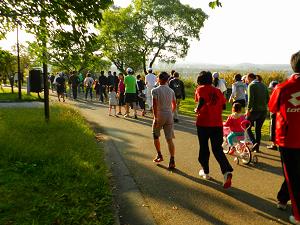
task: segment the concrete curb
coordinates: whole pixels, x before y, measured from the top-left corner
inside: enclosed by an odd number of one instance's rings
[[[114,186],[113,191],[114,196],[117,210],[118,218],[117,224],[125,225],[155,225],[156,223],[151,212],[135,182],[128,169],[113,140],[105,136],[105,155],[106,161],[111,172]]]

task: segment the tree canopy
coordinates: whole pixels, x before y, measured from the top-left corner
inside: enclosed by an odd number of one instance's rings
[[[175,62],[177,58],[181,58],[186,56],[189,48],[189,39],[195,39],[199,40],[200,36],[200,31],[207,16],[200,8],[193,8],[187,5],[183,5],[179,0],[172,0],[168,1],[162,0],[134,0],[133,4],[123,9],[114,9],[104,12],[103,19],[99,27],[100,35],[99,39],[103,41],[103,53],[116,65],[119,70],[124,70],[125,67],[130,66],[137,68],[142,68],[146,74],[147,66],[151,67],[157,59],[164,62]]]

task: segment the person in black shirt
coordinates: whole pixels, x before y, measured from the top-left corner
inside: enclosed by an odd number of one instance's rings
[[[180,102],[185,99],[185,89],[183,81],[182,82],[179,78],[179,74],[178,72],[174,72],[173,78],[169,83],[169,87],[174,91],[176,99],[176,108],[174,112],[174,122],[178,123],[179,121],[178,117],[179,111]]]
[[[106,90],[108,82],[107,78],[104,74],[104,71],[102,71],[100,72],[99,81],[99,85],[100,85],[99,89],[100,99],[99,99],[103,104],[104,100],[104,96],[106,101],[107,99],[107,94]]]

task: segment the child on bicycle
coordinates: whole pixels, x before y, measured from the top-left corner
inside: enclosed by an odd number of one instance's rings
[[[234,152],[234,140],[239,136],[244,136],[244,131],[241,125],[242,122],[245,121],[245,115],[244,115],[241,113],[242,109],[242,105],[239,103],[234,103],[232,107],[232,113],[223,124],[223,126],[228,127],[229,127],[230,131],[231,131],[227,137],[227,139],[229,146],[230,149],[229,154],[235,153]]]

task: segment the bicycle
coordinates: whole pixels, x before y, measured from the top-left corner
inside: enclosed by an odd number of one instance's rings
[[[249,162],[257,163],[258,159],[256,155],[252,156],[251,152],[250,147],[252,144],[249,139],[247,133],[247,129],[250,128],[250,122],[248,121],[242,121],[241,125],[244,131],[244,135],[242,136],[238,136],[236,139],[236,144],[230,148],[229,143],[228,145],[227,137],[231,131],[230,131],[229,127],[223,127],[223,134],[224,132],[222,148],[223,146],[223,151],[225,154],[229,154],[235,156],[234,160],[238,165],[240,161],[245,165],[247,165],[251,163]]]

